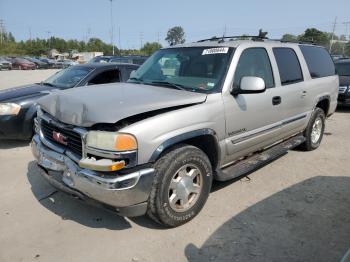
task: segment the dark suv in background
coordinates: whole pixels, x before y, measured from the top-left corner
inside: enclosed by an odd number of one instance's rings
[[[339,84],[340,82],[338,101],[338,105],[343,106],[348,105],[346,106],[350,106],[350,58],[346,59],[342,59],[335,62],[336,69],[339,76]]]

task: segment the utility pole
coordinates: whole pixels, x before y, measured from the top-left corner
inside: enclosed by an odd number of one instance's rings
[[[343,22],[343,23],[345,26],[345,41],[347,41],[350,37],[348,39],[348,26],[350,25],[350,21],[346,21],[348,22]],[[342,53],[344,57],[345,54],[345,50],[346,44],[345,42],[343,46],[343,50]]]
[[[227,29],[226,23],[224,27],[223,37],[227,36],[226,35]]]
[[[118,30],[118,34],[119,42],[118,40],[119,44],[119,50],[121,50],[121,29],[119,25]]]
[[[333,27],[331,39],[329,53],[331,54],[333,44],[335,31],[336,29],[337,21],[337,17],[335,17],[335,20],[333,24]]]
[[[157,41],[159,45],[160,43],[160,32],[157,32]]]
[[[3,40],[4,30],[5,32],[4,27],[4,20],[2,19],[0,19],[0,43],[1,47],[3,44]]]
[[[32,46],[32,38],[31,27],[29,27],[28,31],[29,29],[29,34],[30,46]]]
[[[109,0],[110,2],[110,11],[111,27],[111,38],[112,52],[113,56],[115,54],[114,45],[114,33],[113,18],[113,0]]]
[[[50,41],[51,43],[50,38],[51,31],[48,30],[44,32],[48,33],[47,34],[48,48],[50,51]]]
[[[140,51],[142,49],[143,45],[143,32],[140,32]]]

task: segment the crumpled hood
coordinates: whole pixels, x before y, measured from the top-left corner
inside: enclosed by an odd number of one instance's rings
[[[46,86],[38,84],[34,84],[30,85],[26,85],[8,89],[0,90],[0,102],[3,102],[15,99],[19,99],[22,97],[40,95],[40,93],[52,90],[54,88],[52,87]]]
[[[50,95],[39,99],[38,103],[42,109],[60,121],[64,123],[82,127],[89,127],[98,123],[115,123],[125,118],[142,113],[149,112],[156,110],[186,105],[201,103],[206,100],[206,94],[197,93],[167,88],[148,85],[125,83],[117,83],[95,86],[81,87],[68,90],[55,92]]]

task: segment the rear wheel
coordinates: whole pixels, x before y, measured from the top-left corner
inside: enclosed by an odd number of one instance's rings
[[[206,154],[196,147],[183,145],[175,148],[161,157],[155,164],[156,173],[148,205],[148,215],[157,222],[167,226],[174,227],[184,224],[194,218],[200,211],[206,202],[211,188],[212,180],[212,171],[211,164]]]
[[[323,137],[325,126],[325,114],[323,110],[319,108],[316,108],[312,114],[310,121],[304,133],[306,140],[301,146],[301,148],[307,151],[311,151],[317,149],[320,145]]]

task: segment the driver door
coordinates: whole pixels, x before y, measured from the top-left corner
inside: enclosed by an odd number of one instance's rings
[[[226,119],[226,136],[225,145],[226,143],[227,156],[225,160],[226,164],[263,148],[276,142],[280,139],[282,129],[283,113],[280,94],[280,88],[275,88],[275,81],[269,55],[266,49],[261,47],[254,47],[243,50],[239,59],[234,76],[233,88],[239,88],[241,79],[245,76],[253,76],[262,78],[265,81],[266,91],[262,93],[252,94],[240,94],[236,95],[228,94],[224,95],[224,100]]]

